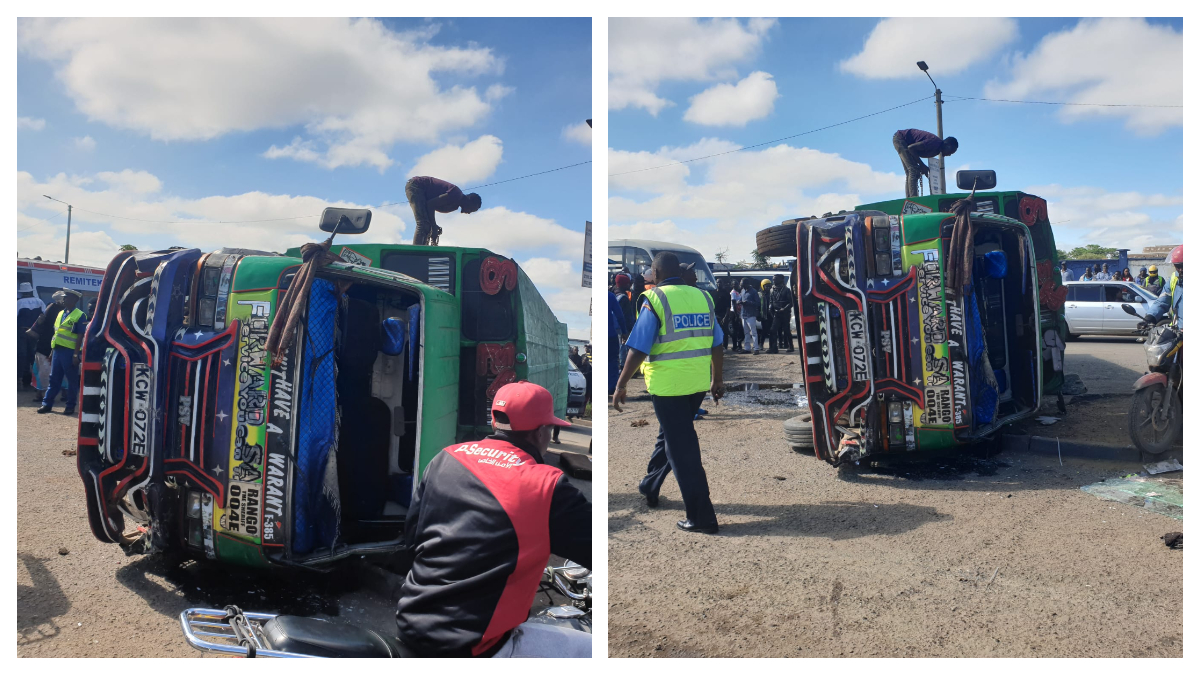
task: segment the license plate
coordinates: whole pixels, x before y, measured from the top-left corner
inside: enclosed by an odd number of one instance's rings
[[[133,383],[130,440],[130,452],[135,455],[144,457],[147,453],[148,435],[150,424],[150,400],[153,395],[153,370],[148,364],[134,364],[133,371]]]
[[[572,415],[579,414],[580,412],[580,408],[574,407],[576,408],[567,408],[567,413],[568,415]]]
[[[864,381],[868,379],[868,364],[866,340],[866,323],[862,312],[855,310],[847,310],[847,322],[849,335],[852,375],[853,381]]]

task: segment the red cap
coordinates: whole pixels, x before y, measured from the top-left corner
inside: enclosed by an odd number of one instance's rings
[[[1172,250],[1168,256],[1168,262],[1175,264],[1183,264],[1183,245],[1179,245]]]
[[[549,391],[539,385],[526,381],[521,381],[504,385],[495,395],[492,407],[492,413],[501,412],[507,416],[509,424],[502,423],[493,418],[493,427],[497,429],[519,431],[533,430],[544,425],[571,426],[569,422],[555,417],[553,399]]]

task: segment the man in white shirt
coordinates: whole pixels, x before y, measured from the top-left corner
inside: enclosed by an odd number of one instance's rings
[[[1104,263],[1100,272],[1096,273],[1095,278],[1096,281],[1105,281],[1112,280],[1113,277],[1109,271],[1109,267],[1107,263]]]

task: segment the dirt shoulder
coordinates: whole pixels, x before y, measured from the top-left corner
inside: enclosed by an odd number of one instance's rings
[[[888,470],[838,471],[808,455],[794,453],[782,442],[781,421],[794,411],[761,405],[707,405],[709,418],[697,424],[711,491],[722,529],[718,536],[689,535],[674,528],[684,513],[676,482],[667,480],[658,509],[648,509],[636,491],[658,429],[640,380],[633,380],[626,412],[610,411],[609,488],[610,656],[1173,656],[1182,656],[1182,552],[1166,549],[1159,536],[1182,529],[1181,522],[1125,504],[1103,501],[1081,491],[1079,487],[1140,468],[1068,459],[1061,468],[1056,460],[1033,455],[967,456]],[[794,382],[787,355],[730,356],[726,381]]]

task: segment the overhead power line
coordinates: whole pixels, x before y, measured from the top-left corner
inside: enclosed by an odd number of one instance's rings
[[[321,216],[320,212],[295,216],[247,220],[222,220],[214,221],[196,220],[168,221],[138,218],[99,212],[75,206],[73,210],[84,212],[109,218],[157,224],[245,224],[294,220]],[[547,174],[584,165],[590,164],[591,160],[586,161],[520,176],[473,187],[463,188],[464,193],[528,178]],[[398,202],[390,202],[367,208],[379,208],[409,204],[406,200]]]
[[[33,228],[34,227],[48,222],[64,215],[67,211],[65,208],[64,210],[55,215],[48,218],[45,218],[32,224],[21,227],[18,228],[17,232],[23,232]]]
[[[613,177],[685,164],[710,158],[734,153],[769,145],[855,122],[905,107],[933,98],[933,94],[902,104],[847,120],[776,139],[742,147],[735,149],[655,166],[608,174],[610,178]]]
[[[1113,107],[1156,108],[1183,108],[1183,105],[1143,104],[1088,103],[1072,102],[1038,101],[1019,100],[961,96],[950,94],[945,95],[952,96],[954,100],[971,100],[1015,103],[1049,105],[1080,106]]]

